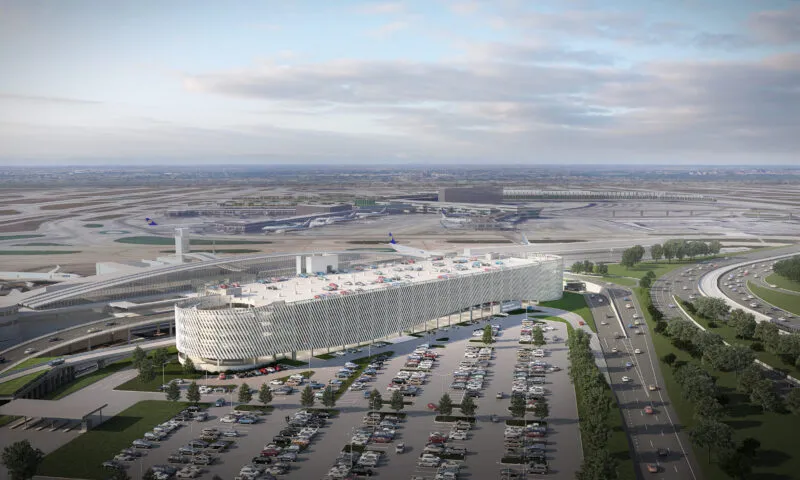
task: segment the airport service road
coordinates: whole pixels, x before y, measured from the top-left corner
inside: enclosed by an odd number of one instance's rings
[[[626,429],[634,450],[635,467],[639,477],[682,480],[699,478],[700,471],[691,455],[690,444],[663,389],[663,381],[654,347],[650,338],[651,333],[642,319],[640,326],[631,329],[626,326],[634,323],[633,314],[637,312],[641,317],[641,309],[629,291],[621,288],[611,288],[608,292],[621,316],[622,327],[616,317],[610,318],[613,312],[608,302],[609,298],[603,294],[586,297],[595,318],[613,389],[624,417]],[[660,472],[656,475],[646,472],[649,463],[658,463]],[[623,333],[623,326],[629,338],[615,339],[615,333]],[[666,449],[670,452],[665,458],[657,455],[658,449]],[[650,415],[643,413],[646,406],[654,408],[654,414]],[[658,390],[648,391],[649,384],[657,386]],[[622,377],[628,377],[631,381],[623,382]],[[633,363],[631,368],[625,367],[628,362]],[[641,354],[634,354],[635,349],[639,349]],[[611,348],[615,348],[619,351],[615,354]],[[627,303],[631,305],[630,309],[626,308]],[[637,331],[645,332],[641,336]]]

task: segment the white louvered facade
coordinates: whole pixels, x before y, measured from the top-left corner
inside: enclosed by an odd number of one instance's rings
[[[221,295],[211,295],[187,301],[175,307],[176,343],[182,358],[189,356],[199,370],[218,371],[251,368],[269,360],[275,355],[312,349],[317,350],[366,342],[411,329],[426,322],[476,305],[509,300],[542,301],[557,299],[562,295],[563,261],[557,256],[535,256],[518,265],[486,271],[474,271],[444,279],[433,279],[346,295],[292,302],[278,301],[249,308],[227,308],[232,298]]]

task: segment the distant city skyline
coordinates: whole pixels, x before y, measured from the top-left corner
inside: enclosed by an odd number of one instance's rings
[[[357,1],[232,2],[75,0],[0,0],[0,59],[5,75],[0,75],[0,165],[108,165],[269,164],[438,165],[632,164],[711,167],[716,165],[769,166],[796,165],[800,142],[800,3],[789,0],[636,1],[631,0]]]

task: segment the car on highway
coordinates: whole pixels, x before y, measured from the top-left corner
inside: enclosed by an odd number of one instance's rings
[[[56,336],[57,337],[52,337],[47,340],[50,342],[57,342],[62,340],[61,338]]]
[[[37,350],[33,348],[26,348],[23,353],[26,355],[28,355],[36,352]]]
[[[626,362],[625,366],[627,367],[625,368],[631,368],[633,367],[633,363],[631,362]]]
[[[100,328],[91,328],[87,330],[86,333],[90,333],[88,334],[99,332],[103,330]]]
[[[642,352],[642,350],[637,348],[635,350],[634,348],[634,353],[637,354],[641,354]]]
[[[608,325],[608,322],[607,321],[603,321],[602,320],[601,325]]]
[[[651,384],[648,386],[648,390],[650,391],[654,391],[658,390],[658,389],[657,385]]]
[[[611,351],[612,353],[616,353],[618,352],[618,348],[616,347],[612,347]]]

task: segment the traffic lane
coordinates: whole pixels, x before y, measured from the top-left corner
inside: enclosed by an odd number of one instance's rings
[[[649,462],[672,462],[671,468],[676,475],[694,476],[697,466],[689,456],[685,446],[688,446],[688,439],[681,437],[680,426],[675,424],[678,418],[660,387],[663,386],[663,380],[657,360],[653,358],[656,354],[645,321],[642,326],[638,327],[645,334],[630,336],[630,352],[638,348],[642,353],[635,356],[642,357],[642,365],[635,359],[631,359],[635,366],[643,373],[644,377],[652,379],[653,384],[659,388],[651,394],[648,389],[649,383],[643,386],[649,402],[656,412],[663,413],[664,418],[655,418],[657,414],[651,415],[644,414],[643,407],[640,411],[640,416],[652,417],[653,422],[660,422],[651,434],[657,437],[648,439],[653,441],[656,455],[654,459],[652,450],[649,456]],[[631,295],[630,301],[634,309],[627,309],[623,314],[631,320],[634,312],[640,310],[637,299]],[[627,302],[623,299],[629,296],[630,292],[621,289],[613,294],[616,301]],[[672,452],[676,452],[665,458],[657,458],[657,448],[668,448]],[[665,445],[661,437],[669,443]],[[646,470],[646,463],[641,467]]]
[[[150,320],[145,317],[128,317],[124,318],[111,320],[107,319],[90,323],[66,330],[56,331],[43,338],[20,344],[13,347],[4,354],[8,366],[18,361],[28,358],[33,358],[31,354],[24,354],[24,351],[29,348],[34,348],[36,353],[40,352],[47,349],[63,345],[69,341],[78,339],[87,335],[87,330],[93,328],[115,329]],[[152,318],[152,322],[165,321],[171,321],[174,316],[171,314]],[[88,338],[93,338],[110,333],[102,330]],[[109,322],[114,322],[114,325],[105,325]],[[51,341],[52,338],[59,338],[55,341]]]
[[[628,424],[632,441],[637,448],[637,465],[643,475],[653,475],[646,471],[648,463],[657,463],[663,467],[662,475],[678,478],[691,475],[688,469],[682,465],[682,454],[675,454],[665,457],[658,457],[658,449],[665,449],[672,452],[682,452],[681,445],[676,433],[676,427],[665,409],[670,407],[660,391],[650,392],[648,386],[662,383],[654,368],[647,368],[644,355],[650,356],[651,346],[647,345],[647,335],[634,335],[629,338],[616,341],[620,353],[616,354],[621,370],[632,380],[621,387],[620,394],[626,408],[624,415]],[[624,303],[630,303],[635,307],[635,300],[624,300],[631,293],[623,290],[611,292],[612,300],[616,301],[624,322],[632,323],[636,308],[628,309],[624,308]],[[645,414],[643,409],[649,405],[655,410],[653,415]],[[632,353],[638,348],[643,353],[639,354]],[[625,365],[628,361],[633,365],[629,368]]]

